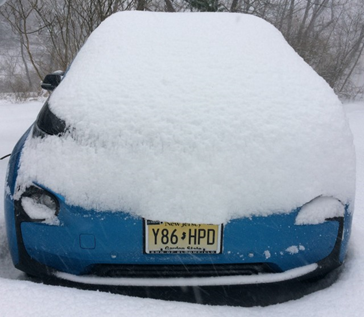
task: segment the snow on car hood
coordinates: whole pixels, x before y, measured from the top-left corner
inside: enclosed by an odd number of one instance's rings
[[[77,56],[63,81],[50,98],[50,109],[70,126],[72,132],[65,137],[28,138],[22,153],[18,184],[23,188],[31,182],[37,182],[64,196],[68,203],[88,209],[122,211],[153,220],[206,223],[225,223],[233,218],[289,212],[318,196],[333,196],[346,203],[353,201],[355,166],[353,142],[340,102],[328,84],[307,65],[286,42],[280,32],[263,20],[249,15],[225,13],[174,13],[122,12],[110,17],[95,30]]]

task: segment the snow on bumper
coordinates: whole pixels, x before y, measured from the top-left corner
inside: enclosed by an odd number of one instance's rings
[[[191,278],[118,278],[89,276],[79,276],[61,272],[55,272],[54,275],[58,278],[77,283],[95,285],[120,286],[135,286],[158,287],[175,286],[179,287],[196,286],[207,286],[230,285],[238,285],[261,284],[281,282],[290,280],[307,275],[313,272],[318,268],[318,264],[314,263],[309,265],[289,270],[285,272],[244,276],[234,276]]]

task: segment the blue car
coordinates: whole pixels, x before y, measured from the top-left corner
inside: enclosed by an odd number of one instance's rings
[[[54,73],[44,80],[43,87],[53,92],[42,108],[35,122],[17,143],[10,158],[5,190],[5,210],[8,244],[15,267],[30,275],[43,278],[52,277],[85,284],[138,286],[201,286],[263,284],[322,276],[340,266],[345,259],[350,235],[355,187],[355,158],[352,138],[340,102],[329,86],[296,54],[274,27],[258,18],[240,14],[171,14],[140,12],[124,12],[113,15],[94,31],[65,74]]]

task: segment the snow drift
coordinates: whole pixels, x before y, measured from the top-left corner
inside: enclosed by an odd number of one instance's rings
[[[345,203],[353,202],[355,186],[355,163],[352,137],[340,102],[328,84],[311,69],[294,51],[274,27],[261,19],[248,15],[225,13],[187,13],[177,14],[138,12],[123,12],[112,15],[95,30],[77,56],[63,81],[49,99],[50,109],[70,127],[70,134],[63,137],[29,138],[22,153],[18,184],[22,188],[32,182],[37,182],[64,196],[68,203],[90,209],[129,212],[133,215],[155,220],[203,223],[224,223],[233,218],[276,213],[287,213],[320,195],[336,197]]]

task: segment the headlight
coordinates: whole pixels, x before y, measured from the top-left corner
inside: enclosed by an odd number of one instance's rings
[[[43,222],[49,224],[56,225],[60,223],[57,217],[59,210],[59,203],[57,199],[54,195],[43,189],[38,187],[32,186],[27,189],[23,194],[21,198],[21,204],[23,209],[28,216],[34,221],[38,221]]]
[[[47,101],[44,106],[42,108],[39,114],[36,122],[35,127],[33,130],[33,136],[44,136],[44,133],[50,135],[60,135],[66,132],[66,125],[65,121],[59,118],[54,114],[53,114],[49,108],[49,104]]]
[[[295,223],[297,225],[308,225],[319,224],[324,222],[329,219],[332,219],[338,217],[343,217],[345,212],[345,205],[340,201],[332,197],[323,197],[321,196],[314,199],[306,204],[302,206],[296,218]]]

